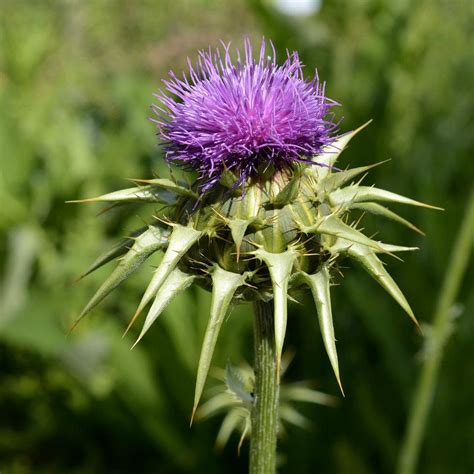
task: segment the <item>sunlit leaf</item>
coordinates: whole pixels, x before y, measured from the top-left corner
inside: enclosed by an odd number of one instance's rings
[[[377,242],[378,248],[372,250],[377,253],[385,253],[390,254],[398,252],[405,252],[418,250],[418,247],[414,247],[400,246],[381,242]],[[350,247],[351,247],[357,244],[355,242],[339,237],[326,248],[333,254],[347,252]]]
[[[285,337],[287,322],[287,312],[288,284],[289,280],[297,254],[293,248],[281,253],[272,253],[268,252],[263,249],[259,249],[253,253],[260,259],[263,260],[268,267],[272,283],[274,303],[274,317],[275,339],[277,362],[277,369],[279,373],[283,345]]]
[[[134,240],[134,244],[122,259],[116,268],[101,286],[83,310],[71,329],[75,327],[80,320],[84,317],[94,308],[113,290],[136,270],[141,266],[145,259],[164,246],[166,242],[163,238],[162,229],[151,225],[146,231]]]
[[[148,313],[141,332],[134,346],[140,341],[154,322],[160,315],[173,298],[190,286],[195,277],[187,274],[176,268],[174,268],[156,294],[154,301]],[[136,317],[131,320],[127,330],[127,332],[136,319]]]
[[[348,169],[343,171],[334,171],[330,174],[323,180],[321,182],[318,188],[323,190],[325,192],[330,192],[339,188],[352,179],[361,174],[366,172],[375,167],[386,162],[379,162],[371,165]]]
[[[226,271],[216,265],[212,271],[212,298],[210,315],[204,338],[203,344],[199,361],[196,381],[193,412],[194,414],[202,393],[207,376],[220,329],[230,303],[235,292],[239,286],[243,285],[246,278],[242,275]]]
[[[408,227],[421,235],[425,235],[421,230],[409,221],[403,218],[394,212],[387,208],[377,203],[371,202],[355,202],[350,205],[350,209],[359,209],[373,214],[382,216],[397,222]]]
[[[118,203],[127,203],[140,202],[174,204],[176,201],[176,195],[166,190],[162,190],[156,186],[148,185],[130,188],[129,188],[113,192],[96,197],[77,200],[67,201],[70,203],[107,202]]]
[[[142,234],[148,227],[146,226],[131,234],[130,236],[123,239],[108,251],[98,257],[92,264],[78,279],[78,281],[114,259],[123,255],[131,248],[136,238]],[[167,243],[170,232],[168,228],[155,226],[156,230],[162,232],[163,245],[164,247]]]
[[[393,297],[415,323],[418,327],[419,325],[408,302],[398,286],[387,271],[382,263],[374,252],[361,245],[354,245],[347,248],[347,253],[353,258],[360,263],[373,278]]]
[[[253,398],[250,391],[252,391],[252,387],[247,385],[242,376],[242,372],[237,369],[229,363],[226,366],[225,382],[229,390],[244,402],[249,404],[253,402]]]
[[[336,217],[331,215],[321,219],[315,224],[311,226],[302,226],[301,229],[304,233],[319,233],[332,235],[336,237],[339,237],[352,242],[361,244],[377,251],[383,251],[378,242],[371,239],[356,229],[346,224]]]
[[[312,403],[329,406],[333,406],[337,404],[338,399],[335,397],[319,391],[314,390],[299,383],[292,384],[281,385],[281,399],[291,401]]]
[[[198,197],[197,193],[196,193],[189,188],[181,185],[169,179],[163,178],[157,178],[155,179],[133,179],[132,181],[139,183],[142,183],[164,189],[172,192],[178,195],[193,197],[197,198]]]
[[[310,421],[302,415],[295,409],[289,405],[282,405],[279,411],[279,415],[282,421],[285,421],[301,428],[306,428],[310,425]]]
[[[439,210],[443,210],[441,208],[423,203],[386,190],[373,187],[354,185],[338,189],[329,194],[329,200],[333,206],[338,206],[347,205],[353,203],[369,201],[380,201],[397,203],[410,205]]]
[[[247,411],[240,408],[234,408],[226,415],[222,423],[216,438],[216,446],[222,449],[227,443],[230,437],[234,431],[238,431],[239,427],[244,423],[245,423],[245,419],[249,417],[249,413]]]
[[[317,273],[310,275],[302,273],[304,279],[311,290],[317,310],[321,334],[323,339],[324,345],[341,391],[343,393],[339,369],[337,351],[335,341],[336,341],[334,332],[330,292],[330,275],[329,270],[325,265]]]
[[[179,225],[174,225],[169,241],[166,252],[159,266],[155,272],[141,300],[134,317],[135,319],[155,295],[168,276],[181,258],[201,236],[202,232],[196,230],[191,227],[187,227]]]
[[[313,157],[313,161],[320,164],[324,165],[326,166],[316,166],[312,169],[318,178],[319,180],[325,178],[330,172],[342,152],[347,146],[351,139],[371,122],[371,120],[355,130],[346,133],[342,135],[335,140],[331,144],[326,146],[321,153]]]

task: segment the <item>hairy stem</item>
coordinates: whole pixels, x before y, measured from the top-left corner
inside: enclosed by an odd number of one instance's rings
[[[449,263],[437,305],[429,341],[431,349],[422,367],[413,398],[409,419],[399,458],[398,474],[415,474],[420,448],[422,443],[428,416],[436,387],[440,364],[442,359],[444,346],[453,329],[453,306],[469,260],[474,240],[474,191],[473,189],[464,217]]]
[[[276,470],[276,455],[277,439],[279,392],[279,382],[280,376],[277,372],[274,326],[274,318],[273,303],[255,302],[254,307],[255,368],[255,378],[254,401],[252,412],[252,431],[250,449],[250,474],[274,474]]]

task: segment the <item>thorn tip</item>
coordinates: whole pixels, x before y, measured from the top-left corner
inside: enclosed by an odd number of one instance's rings
[[[190,421],[189,427],[191,428],[193,423],[197,408],[197,407],[196,403],[193,407],[191,416]]]

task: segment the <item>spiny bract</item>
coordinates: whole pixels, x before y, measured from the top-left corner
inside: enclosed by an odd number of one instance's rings
[[[279,364],[287,323],[287,300],[295,297],[301,290],[310,289],[314,298],[324,344],[337,379],[340,383],[330,299],[331,273],[340,259],[347,256],[357,261],[398,303],[415,322],[411,308],[397,285],[388,273],[378,255],[415,249],[387,244],[371,239],[360,231],[351,212],[355,209],[387,217],[417,230],[415,226],[379,203],[388,202],[430,207],[424,204],[378,188],[363,185],[353,180],[368,171],[373,165],[340,171],[334,166],[341,152],[360,128],[337,138],[311,159],[324,166],[302,163],[247,179],[244,193],[234,187],[236,177],[229,172],[223,174],[219,182],[205,196],[198,196],[198,184],[189,187],[169,179],[144,180],[134,187],[87,200],[93,202],[166,204],[156,222],[137,231],[95,262],[86,274],[122,255],[117,267],[85,307],[79,319],[86,315],[153,253],[161,249],[164,253],[161,263],[154,273],[131,322],[151,303],[139,341],[171,300],[194,282],[212,291],[212,303],[198,368],[194,405],[195,409],[201,396],[220,329],[232,301],[237,302],[261,300],[274,302],[274,318],[276,345]]]

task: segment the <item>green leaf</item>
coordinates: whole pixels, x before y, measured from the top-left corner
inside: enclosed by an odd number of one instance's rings
[[[338,399],[335,397],[322,392],[311,389],[299,383],[293,383],[295,384],[283,385],[281,387],[281,397],[282,401],[291,401],[313,403],[328,406],[336,406]]]
[[[350,247],[355,245],[355,243],[351,241],[342,238],[338,238],[330,245],[325,248],[334,255],[334,254],[347,252]],[[379,249],[374,249],[373,248],[374,252],[385,253],[401,252],[412,251],[418,250],[418,247],[413,247],[399,246],[385,243],[381,242],[377,242]]]
[[[106,252],[99,256],[81,276],[77,280],[77,282],[114,259],[123,255],[131,248],[136,238],[142,234],[149,226],[146,226],[134,232],[129,236],[123,239]],[[163,247],[167,244],[169,233],[169,229],[162,227],[162,228],[154,226],[159,230],[161,230],[163,238]]]
[[[248,433],[250,433],[251,429],[251,418],[252,417],[248,416],[244,418],[244,425],[242,431],[242,433],[238,444],[237,453],[239,457],[240,455],[240,451],[244,440]]]
[[[190,286],[195,278],[193,275],[186,274],[177,268],[174,268],[156,294],[154,301],[148,313],[140,334],[133,346],[137,345],[149,329],[154,322],[160,315],[173,298]],[[127,332],[134,322],[136,317],[131,320],[126,332]]]
[[[187,187],[181,185],[169,179],[159,178],[146,180],[144,179],[132,179],[133,182],[142,183],[160,188],[170,191],[178,195],[187,196],[196,198],[199,196],[194,191]]]
[[[409,221],[403,218],[389,209],[377,203],[371,202],[356,202],[350,205],[350,209],[359,209],[373,214],[382,216],[397,222],[408,227],[421,235],[425,235],[422,231]]]
[[[390,294],[405,311],[418,327],[419,325],[409,304],[398,286],[385,268],[383,264],[373,251],[361,245],[352,245],[347,249],[347,253],[353,258],[360,263],[371,276]]]
[[[238,430],[240,426],[244,423],[246,418],[250,417],[250,413],[241,408],[235,408],[230,410],[223,420],[216,439],[216,447],[222,448],[226,445],[232,433],[233,432]]]
[[[328,216],[324,217],[315,224],[311,226],[302,226],[301,231],[305,233],[318,233],[331,235],[342,238],[346,240],[366,246],[377,251],[383,252],[383,250],[379,244],[379,243],[371,239],[356,229],[344,223],[332,214]]]
[[[227,408],[229,408],[241,406],[241,401],[226,392],[222,392],[214,396],[200,406],[196,414],[196,418],[203,419],[211,416]]]
[[[326,166],[313,167],[309,169],[320,179],[325,178],[330,172],[342,152],[347,146],[351,139],[359,132],[368,125],[372,121],[369,121],[355,130],[349,132],[339,137],[332,143],[324,147],[323,151],[319,154],[314,156],[311,160]]]
[[[252,404],[253,398],[250,392],[253,390],[251,386],[248,386],[245,382],[240,371],[229,363],[226,366],[225,378],[225,382],[229,391],[230,391],[238,398],[244,403]]]
[[[203,390],[211,362],[213,353],[220,330],[223,321],[234,294],[238,287],[244,284],[246,276],[222,270],[217,264],[213,269],[212,274],[212,298],[210,315],[203,342],[198,368],[195,389],[193,412],[191,419],[193,418]]]
[[[231,171],[227,169],[225,169],[221,175],[219,183],[223,186],[229,189],[234,190],[235,190],[235,186],[238,181],[238,177]]]
[[[275,339],[277,362],[277,374],[280,370],[281,355],[286,332],[287,320],[287,311],[288,283],[294,263],[297,257],[297,252],[291,248],[286,251],[281,253],[270,253],[263,249],[257,249],[254,253],[260,260],[264,261],[268,268],[272,282],[274,302],[274,317]]]
[[[419,248],[417,247],[410,247],[394,245],[380,242],[379,243],[380,246],[384,252],[383,253],[404,252],[419,250]]]
[[[186,227],[178,224],[174,224],[166,252],[159,266],[155,272],[141,300],[133,319],[137,317],[145,307],[157,293],[160,287],[177,264],[181,258],[201,236],[202,232],[198,231],[191,227]]]
[[[429,205],[382,189],[366,186],[353,185],[336,190],[329,194],[329,200],[333,206],[339,206],[350,205],[353,203],[368,201],[383,201],[411,205],[433,209],[442,210],[442,208]]]
[[[375,163],[376,164],[349,169],[342,171],[333,171],[325,178],[320,182],[320,189],[325,192],[330,192],[339,188],[352,179],[361,174],[368,171],[373,168],[382,164],[386,161]]]
[[[120,203],[121,204],[139,202],[174,204],[177,196],[167,190],[161,190],[155,186],[149,185],[145,185],[121,190],[106,194],[97,197],[78,200],[66,201],[70,203],[107,202]]]
[[[297,197],[300,183],[300,179],[302,171],[300,170],[296,170],[290,180],[283,188],[274,198],[270,200],[271,207],[283,207],[288,204],[292,202]]]
[[[76,281],[79,281],[96,270],[100,268],[109,262],[127,253],[133,244],[133,239],[131,237],[123,239],[117,243],[111,248],[106,252],[101,255],[88,267],[86,271],[79,276]]]
[[[112,291],[135,271],[140,267],[146,258],[165,245],[166,241],[163,237],[162,231],[159,227],[150,226],[147,231],[136,238],[132,247],[120,261],[117,267],[101,286],[85,307],[71,329],[72,330],[78,323],[85,316],[95,307]]]
[[[229,220],[228,224],[227,224],[229,228],[236,247],[237,247],[237,261],[239,258],[240,251],[240,247],[242,244],[242,240],[249,225],[251,221],[247,219],[242,219],[236,218]]]
[[[307,418],[300,414],[297,410],[292,407],[288,405],[281,405],[279,412],[280,419],[301,428],[307,428],[311,423]]]
[[[341,391],[344,394],[340,378],[337,351],[335,342],[335,338],[331,305],[330,288],[330,274],[327,266],[323,266],[320,271],[312,275],[307,274],[302,272],[301,274],[311,291],[317,310],[320,328],[321,333],[326,351]]]
[[[240,254],[240,249],[243,238],[248,227],[256,219],[247,219],[233,218],[228,221],[228,227],[230,228],[232,237],[234,242],[236,246],[237,256],[237,261],[239,260]]]

